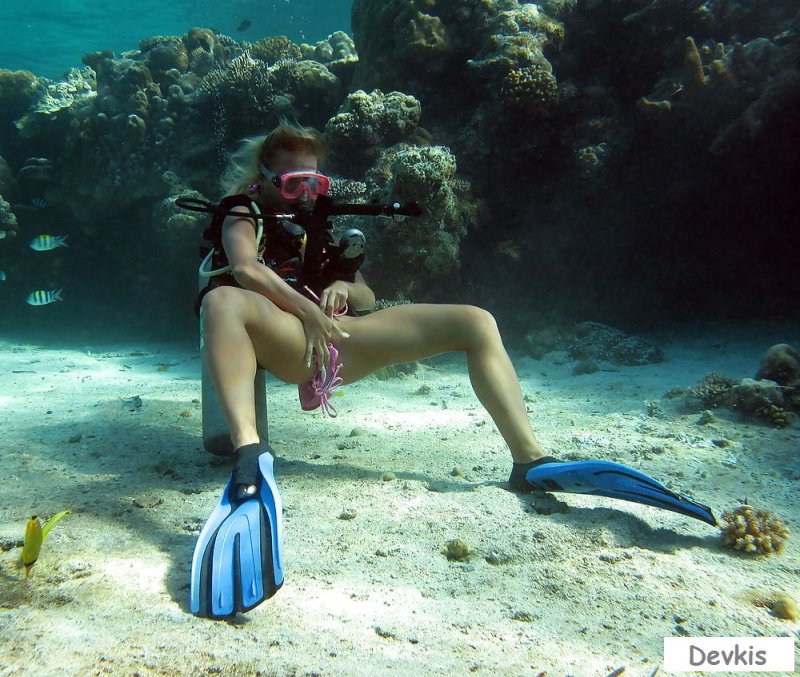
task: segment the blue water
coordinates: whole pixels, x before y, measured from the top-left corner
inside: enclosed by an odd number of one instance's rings
[[[269,35],[286,35],[295,42],[315,42],[338,30],[350,32],[350,18],[351,0],[177,0],[169,3],[156,0],[140,0],[135,3],[109,3],[104,0],[46,0],[38,4],[20,0],[3,0],[0,4],[0,24],[3,35],[0,45],[0,67],[12,70],[27,69],[40,76],[57,79],[68,69],[81,66],[81,56],[88,52],[111,50],[117,55],[128,50],[136,49],[141,39],[157,35],[181,35],[196,26],[211,28],[240,40],[254,41]],[[245,18],[252,23],[246,31],[236,31]]]

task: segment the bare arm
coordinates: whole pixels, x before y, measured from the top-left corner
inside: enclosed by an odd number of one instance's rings
[[[296,316],[303,324],[307,342],[305,361],[309,365],[313,352],[324,359],[328,356],[327,343],[333,334],[344,338],[348,335],[329,317],[324,314],[316,304],[295,290],[273,271],[259,261],[254,229],[254,222],[245,208],[235,208],[235,211],[241,211],[242,217],[232,216],[227,217],[223,225],[222,242],[235,279],[243,288],[260,294],[267,298],[280,308]]]
[[[326,315],[331,316],[347,304],[353,310],[368,310],[373,308],[375,304],[375,295],[360,272],[356,272],[355,279],[352,283],[340,280],[334,282],[323,291],[320,300],[320,307]]]

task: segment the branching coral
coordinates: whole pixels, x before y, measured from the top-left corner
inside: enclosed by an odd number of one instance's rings
[[[225,67],[214,69],[203,79],[198,89],[201,94],[209,96],[216,101],[238,101],[240,106],[245,102],[257,104],[259,108],[268,108],[272,100],[273,92],[271,69],[262,62],[254,60],[247,52],[234,59]]]
[[[689,394],[694,397],[700,400],[705,408],[715,408],[725,404],[728,400],[731,390],[737,383],[735,379],[712,372],[703,377],[699,382],[689,389]]]
[[[684,39],[682,65],[663,77],[650,95],[641,99],[641,109],[656,119],[669,119],[670,114],[684,120],[689,118],[692,126],[704,132],[709,138],[709,150],[716,155],[730,155],[744,147],[757,143],[756,139],[774,123],[782,123],[781,111],[797,108],[800,88],[800,74],[797,69],[797,57],[792,46],[782,45],[761,36],[745,44],[735,42],[731,45],[708,41],[698,45],[692,36]]]
[[[253,58],[258,59],[272,65],[280,61],[287,60],[299,60],[303,56],[301,48],[285,36],[274,36],[261,39],[251,46],[250,51]]]
[[[722,517],[724,524],[721,528],[721,541],[723,546],[745,554],[769,556],[774,553],[780,553],[789,535],[789,529],[780,518],[772,516],[768,510],[757,510],[749,505],[745,504],[733,510],[726,510]]]

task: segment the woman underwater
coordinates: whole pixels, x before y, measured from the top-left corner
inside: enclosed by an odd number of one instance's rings
[[[246,140],[223,181],[228,196],[221,203],[205,236],[215,245],[210,257],[217,272],[203,292],[201,304],[208,367],[228,427],[234,455],[234,469],[218,505],[201,532],[194,553],[190,596],[193,613],[220,619],[251,609],[274,594],[283,584],[281,500],[273,474],[273,453],[266,440],[259,439],[253,381],[259,366],[285,382],[298,384],[302,409],[332,409],[327,400],[333,387],[354,382],[385,366],[422,359],[446,352],[464,351],[472,387],[507,444],[513,461],[508,485],[515,491],[545,490],[590,493],[654,505],[715,524],[711,509],[674,493],[645,474],[608,461],[578,461],[562,463],[544,454],[529,424],[519,383],[493,317],[486,311],[470,305],[400,304],[355,317],[345,310],[370,310],[376,301],[372,291],[358,270],[327,278],[316,290],[298,281],[306,278],[304,264],[316,260],[309,234],[296,221],[329,191],[330,179],[318,171],[326,150],[324,139],[314,129],[283,123],[265,136]],[[291,212],[295,219],[257,219],[258,214],[282,214]]]
[[[338,279],[321,291],[317,302],[292,287],[269,263],[280,269],[281,262],[273,258],[267,228],[260,244],[255,241],[257,226],[246,203],[253,201],[265,213],[287,211],[313,202],[322,186],[327,194],[328,179],[317,172],[326,149],[323,137],[313,129],[283,123],[265,137],[248,140],[239,155],[245,161],[227,174],[227,194],[247,196],[233,210],[242,215],[224,217],[221,230],[221,248],[236,286],[221,285],[207,292],[202,299],[205,342],[211,376],[219,397],[237,458],[252,456],[259,448],[252,383],[257,364],[285,382],[300,384],[311,382],[319,364],[337,372],[343,384],[352,383],[383,367],[455,351],[465,352],[472,387],[506,442],[515,463],[525,464],[544,456],[528,420],[518,380],[492,316],[484,310],[468,305],[406,304],[385,308],[363,316],[337,315],[338,309],[370,310],[376,298],[359,271],[352,282]],[[240,497],[255,492],[255,482],[236,476]]]

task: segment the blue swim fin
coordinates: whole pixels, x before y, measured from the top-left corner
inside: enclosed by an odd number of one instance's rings
[[[284,582],[282,539],[282,504],[273,472],[273,455],[265,451],[258,458],[259,475],[256,494],[246,499],[235,499],[232,473],[217,505],[199,535],[193,554],[190,590],[190,607],[193,614],[217,619],[228,618],[238,612],[246,612],[275,594]]]
[[[526,472],[525,479],[533,487],[544,491],[589,494],[636,502],[683,514],[715,526],[717,522],[710,507],[698,503],[684,496],[677,494],[647,475],[623,465],[607,461],[588,460],[568,462],[551,461],[544,459],[548,461],[535,466]]]

